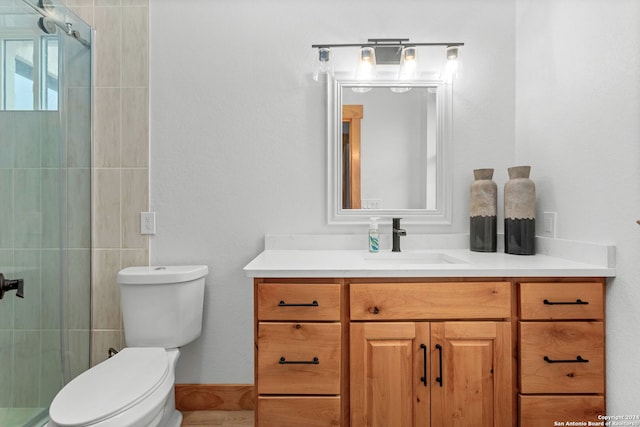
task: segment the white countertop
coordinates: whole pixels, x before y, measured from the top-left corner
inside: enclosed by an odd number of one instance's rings
[[[511,255],[500,252],[490,253],[473,252],[467,249],[448,248],[406,249],[399,253],[393,253],[387,249],[376,253],[355,249],[327,248],[326,236],[321,236],[322,244],[310,244],[308,239],[289,236],[279,237],[267,236],[265,250],[244,267],[244,272],[250,277],[413,277],[615,277],[615,247],[608,245],[596,245],[588,243],[547,239],[537,241],[538,251],[536,255]],[[455,238],[456,244],[445,244],[441,247],[457,246],[461,239]]]

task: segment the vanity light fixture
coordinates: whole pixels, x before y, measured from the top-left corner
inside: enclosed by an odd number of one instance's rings
[[[318,50],[318,54],[315,65],[314,69],[313,78],[315,81],[319,81],[321,76],[326,75],[333,75],[333,64],[330,60],[331,51],[329,47],[319,47]]]
[[[367,80],[375,77],[376,65],[376,55],[374,47],[362,47],[360,50],[359,62],[356,74],[356,80]]]
[[[398,78],[398,80],[415,80],[417,73],[417,48],[413,46],[402,47],[400,67]]]
[[[452,81],[454,77],[459,77],[460,73],[461,65],[460,50],[459,46],[448,46],[446,50],[446,63],[444,68],[443,79],[448,82]]]
[[[402,81],[412,81],[418,78],[417,52],[419,47],[436,46],[441,46],[446,48],[447,63],[442,75],[450,79],[457,74],[456,66],[460,53],[460,48],[465,43],[457,42],[413,43],[406,39],[368,39],[367,43],[329,44],[313,44],[312,48],[318,49],[318,56],[313,75],[316,82],[322,74],[329,75],[333,73],[333,67],[330,60],[330,49],[335,48],[360,48],[358,55],[359,60],[356,72],[356,80],[367,81],[376,79],[376,65],[398,65],[397,80]],[[403,88],[398,88],[401,93]]]
[[[360,50],[359,60],[356,72],[356,80],[361,81],[369,81],[374,79],[376,74],[376,53],[373,47],[364,46]],[[353,92],[364,93],[370,91],[372,87],[352,87]]]
[[[398,81],[403,82],[413,81],[417,79],[417,48],[414,46],[406,46],[402,48],[398,76]],[[401,93],[409,91],[411,88],[407,86],[399,86],[395,87],[391,87],[390,90],[396,93]]]

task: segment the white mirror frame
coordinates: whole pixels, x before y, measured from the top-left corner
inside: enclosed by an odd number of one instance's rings
[[[327,174],[328,184],[327,189],[328,225],[345,224],[368,224],[371,217],[380,217],[383,223],[393,217],[402,217],[404,223],[436,225],[450,225],[452,221],[452,178],[453,174],[452,149],[452,85],[441,80],[428,80],[406,83],[388,80],[378,80],[370,82],[362,82],[330,76],[327,80]],[[436,132],[437,172],[436,209],[431,210],[423,209],[342,209],[342,169],[340,145],[341,141],[342,105],[342,92],[344,86],[389,87],[437,87],[437,127]]]

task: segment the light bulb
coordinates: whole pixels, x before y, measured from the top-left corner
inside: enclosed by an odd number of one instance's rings
[[[356,80],[371,80],[375,77],[376,69],[375,49],[372,47],[362,47],[360,51],[360,58],[357,69],[356,74]]]
[[[443,76],[443,80],[449,83],[453,82],[453,78],[459,78],[461,73],[460,72],[461,67],[460,64],[461,60],[460,55],[460,46],[448,46],[446,50],[446,63],[444,67]]]
[[[319,47],[318,50],[318,55],[314,65],[313,79],[318,82],[322,76],[333,75],[333,64],[330,60],[330,49],[326,47]]]
[[[407,46],[402,48],[401,54],[400,65],[398,76],[398,81],[404,82],[416,80],[417,76],[417,50],[415,46]],[[397,93],[403,93],[409,91],[410,87],[397,86],[399,87],[392,87],[390,91]]]
[[[417,75],[417,51],[416,47],[411,46],[409,47],[403,47],[401,54],[399,74],[398,75],[398,80],[403,81],[415,80]]]

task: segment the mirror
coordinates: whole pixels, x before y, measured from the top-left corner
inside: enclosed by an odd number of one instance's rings
[[[328,102],[329,223],[368,223],[370,217],[402,217],[406,223],[450,224],[451,204],[450,192],[451,170],[450,164],[451,86],[437,80],[406,83],[376,81],[364,83],[336,78],[329,81]]]

